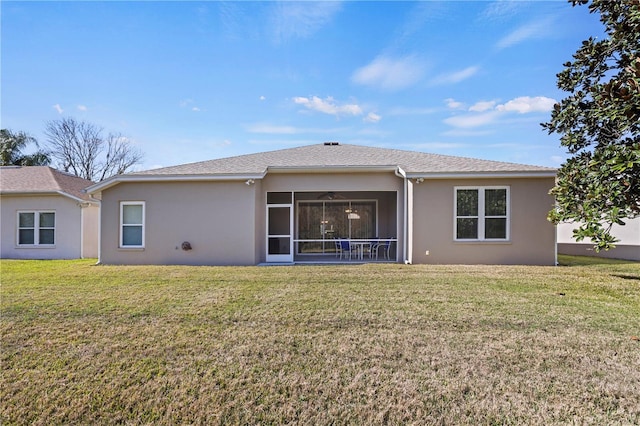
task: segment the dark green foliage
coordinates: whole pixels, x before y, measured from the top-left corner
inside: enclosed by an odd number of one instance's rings
[[[23,151],[28,145],[32,144],[38,146],[37,140],[33,137],[24,132],[14,132],[8,129],[0,129],[0,166],[14,165],[25,166],[35,166],[48,165],[50,162],[50,157],[48,153],[40,150],[32,154],[24,154]]]
[[[591,238],[597,251],[614,247],[615,240],[609,233],[613,224],[624,225],[624,219],[640,216],[640,0],[613,1],[601,0],[570,0],[574,6],[587,4],[591,13],[599,13],[607,35],[603,40],[588,38],[573,56],[573,61],[564,64],[565,69],[557,75],[559,88],[570,94],[553,109],[550,122],[541,124],[549,133],[561,134],[561,143],[573,156],[559,168],[557,183],[552,192],[557,201],[557,207],[548,215],[553,222],[574,221],[582,224],[575,232],[576,240]]]

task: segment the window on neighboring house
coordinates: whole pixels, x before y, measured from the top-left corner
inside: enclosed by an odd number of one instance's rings
[[[473,241],[509,240],[509,187],[456,187],[455,192],[455,240]]]
[[[120,207],[120,247],[127,248],[144,248],[144,215],[145,206],[144,202],[121,202]]]
[[[55,244],[55,212],[47,211],[23,211],[18,213],[18,245],[41,246],[51,246]]]

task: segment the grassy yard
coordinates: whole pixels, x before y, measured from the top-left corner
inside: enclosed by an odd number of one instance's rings
[[[95,266],[92,261],[1,261],[1,349],[0,424],[465,424],[640,424],[640,264],[564,257],[560,267],[369,265],[264,267]]]

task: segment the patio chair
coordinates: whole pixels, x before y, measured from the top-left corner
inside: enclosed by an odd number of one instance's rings
[[[349,241],[347,240],[339,240],[340,250],[340,259],[344,258],[346,259],[348,254],[348,258],[351,259],[352,251],[352,247]]]
[[[384,258],[384,259],[389,260],[389,251],[391,243],[390,239],[380,241],[372,247],[372,253],[375,249],[375,257],[378,261],[380,249],[381,250],[382,250]]]
[[[338,257],[341,258],[342,256],[342,250],[341,246],[340,241],[339,239],[334,239],[335,247],[335,257],[338,258]]]

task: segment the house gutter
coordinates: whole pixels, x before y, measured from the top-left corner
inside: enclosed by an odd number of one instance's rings
[[[557,173],[556,170],[544,170],[540,171],[519,171],[497,172],[442,172],[420,173],[410,173],[405,176],[409,179],[445,179],[496,178],[535,178],[556,177]]]
[[[252,179],[262,179],[266,175],[266,171],[262,173],[240,174],[235,174],[213,175],[209,174],[179,175],[168,174],[166,175],[134,175],[117,175],[84,189],[83,192],[92,195],[103,190],[124,182],[188,182],[211,181],[244,181]]]
[[[390,165],[374,166],[345,165],[343,166],[329,165],[325,166],[321,165],[315,166],[269,166],[266,172],[275,173],[324,173],[357,173],[393,171],[397,171],[397,166]]]
[[[0,191],[0,195],[7,196],[46,196],[59,195],[71,199],[79,204],[83,203],[92,202],[92,199],[88,200],[81,198],[60,190],[56,190],[52,191]]]
[[[395,175],[403,179],[404,200],[404,204],[403,208],[404,212],[403,225],[403,260],[405,264],[411,264],[412,260],[409,252],[408,251],[408,237],[409,215],[409,208],[410,204],[408,198],[408,181],[407,176],[405,172],[402,168],[398,166],[395,171]]]

